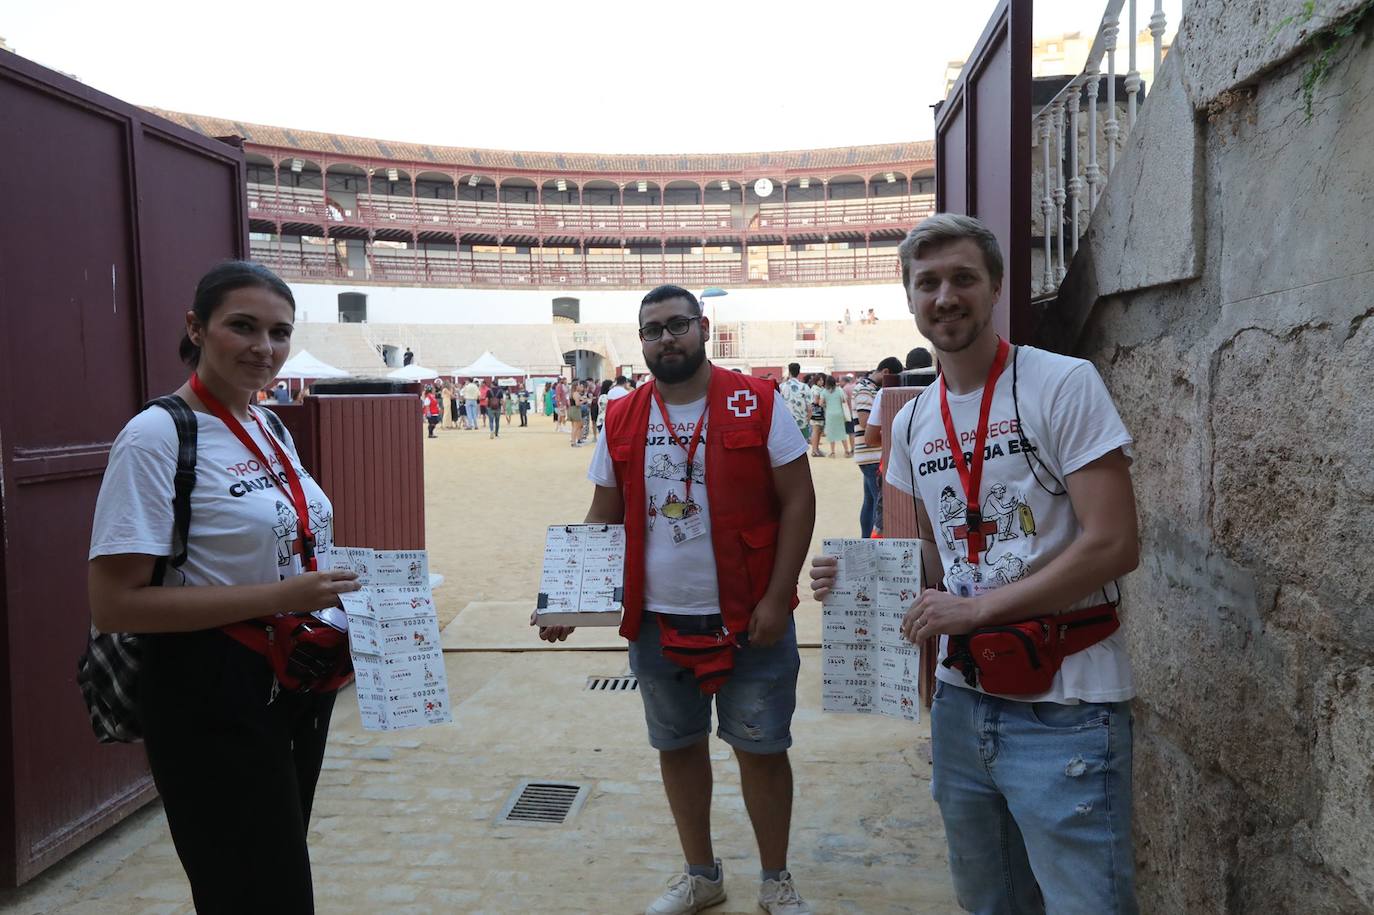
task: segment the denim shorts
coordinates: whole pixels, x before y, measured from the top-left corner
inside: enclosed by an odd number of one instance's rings
[[[717,736],[738,750],[758,754],[776,754],[792,746],[790,727],[796,703],[796,687],[800,662],[794,621],[790,620],[786,631],[776,644],[764,648],[749,646],[736,652],[734,670],[714,698],[718,721]],[[629,663],[639,682],[651,747],[663,751],[682,750],[710,734],[712,697],[701,694],[691,671],[665,658],[661,652],[658,615],[645,612],[638,639],[629,645]]]

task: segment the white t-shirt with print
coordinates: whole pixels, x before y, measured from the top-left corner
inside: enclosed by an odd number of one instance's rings
[[[706,615],[720,612],[716,567],[710,532],[710,508],[706,493],[706,440],[710,433],[710,415],[692,465],[690,502],[686,500],[686,450],[671,441],[656,402],[651,407],[645,446],[646,547],[644,608],[651,612],[690,615]],[[806,453],[807,445],[780,395],[776,394],[768,443],[771,466],[783,466]],[[706,397],[688,404],[667,404],[674,435],[689,446],[706,403]],[[604,434],[598,439],[587,477],[598,486],[614,487],[618,484]],[[698,513],[703,520],[705,534],[680,542],[674,542],[676,521]]]
[[[1016,348],[1017,402],[1025,430],[1018,434],[1010,359],[997,384],[990,412],[980,499],[982,517],[999,525],[975,568],[968,563],[966,541],[957,538],[956,528],[965,524],[966,498],[949,447],[940,409],[939,384],[932,385],[894,416],[886,433],[893,444],[885,479],[905,493],[917,492],[930,519],[945,571],[944,583],[951,593],[981,593],[1026,577],[1044,567],[1082,533],[1068,495],[1051,495],[1036,482],[1022,443],[1028,440],[1034,450],[1029,458],[1045,487],[1058,492],[1062,489],[1050,475],[1060,480],[1119,447],[1130,457],[1132,440],[1093,364],[1025,346]],[[1024,701],[1113,702],[1131,698],[1135,692],[1123,634],[1120,630],[1103,641],[1066,657],[1049,691],[1041,695],[1009,697]],[[982,395],[982,390],[948,397],[951,416],[967,456],[973,449]],[[960,672],[939,665],[936,676],[947,683],[967,687]],[[1080,609],[1104,602],[1103,592],[1095,592],[1069,608]],[[945,658],[947,637],[940,638],[940,658]],[[1116,597],[1113,585],[1106,586],[1110,597]]]
[[[272,466],[270,474],[218,418],[198,412],[196,480],[192,493],[187,561],[177,569],[167,568],[164,585],[240,585],[273,583],[302,572],[297,517],[285,480],[275,484],[281,468],[273,447],[255,422],[245,425]],[[165,410],[152,406],[131,419],[114,442],[97,501],[89,557],[119,554],[166,556],[172,551],[174,478],[179,447],[174,422]],[[330,501],[303,468],[289,435],[282,445],[300,476],[310,513],[309,525],[319,551],[333,544],[333,515]]]

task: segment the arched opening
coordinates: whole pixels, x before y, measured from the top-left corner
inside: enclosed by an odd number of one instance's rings
[[[498,190],[494,179],[486,175],[475,173],[462,173],[459,178],[457,189],[457,200],[467,202],[496,202]]]
[[[579,202],[579,184],[571,179],[563,178],[552,178],[543,182],[541,190],[543,205],[548,206],[576,206]]]
[[[887,198],[898,198],[907,196],[908,181],[905,172],[894,170],[880,172],[871,177],[868,182],[870,199]]]
[[[606,377],[608,362],[603,355],[592,350],[579,348],[563,352],[564,364],[573,367],[573,379],[589,379],[600,380]]]

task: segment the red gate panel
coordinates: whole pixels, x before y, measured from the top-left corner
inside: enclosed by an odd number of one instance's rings
[[[994,313],[994,323],[1000,333],[1017,343],[1026,340],[1029,331],[1031,283],[1031,94],[1032,0],[1001,0],[948,97],[936,110],[936,211],[974,215],[989,225],[1002,247],[1006,268],[1001,295]]]
[[[98,834],[154,795],[141,746],[100,746],[93,736],[75,679],[75,664],[87,633],[86,554],[94,503],[113,437],[147,398],[175,388],[186,375],[175,354],[183,318],[199,276],[214,262],[247,252],[242,152],[179,127],[6,52],[0,52],[0,247],[0,456],[0,836],[0,883],[19,884]]]

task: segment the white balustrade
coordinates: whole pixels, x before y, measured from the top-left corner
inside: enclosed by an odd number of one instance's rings
[[[1044,175],[1039,205],[1044,219],[1045,268],[1032,280],[1037,292],[1053,293],[1068,271],[1068,263],[1076,254],[1089,217],[1102,198],[1106,183],[1116,166],[1118,150],[1134,128],[1146,85],[1137,66],[1137,39],[1141,33],[1137,16],[1137,0],[1108,0],[1082,72],[1073,78],[1035,115]],[[1123,6],[1126,10],[1128,69],[1124,77],[1125,107],[1124,127],[1117,105],[1117,46],[1121,35]],[[1162,0],[1155,0],[1153,14],[1148,23],[1154,49],[1154,73],[1158,72],[1163,56],[1163,41],[1167,24]],[[1102,111],[1101,84],[1106,77],[1105,107]]]

